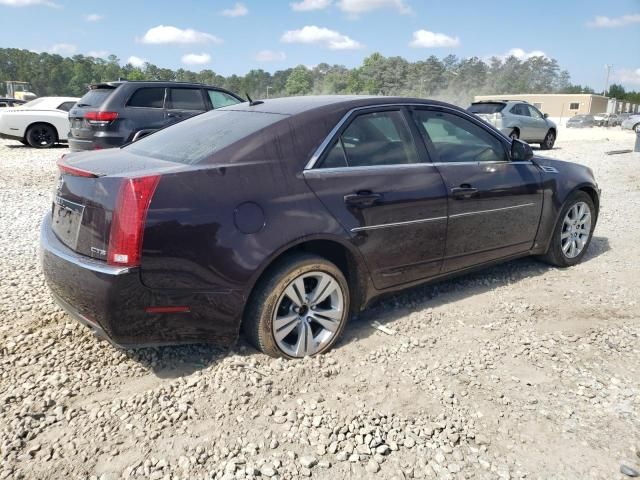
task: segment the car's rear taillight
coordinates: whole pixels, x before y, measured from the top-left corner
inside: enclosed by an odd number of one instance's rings
[[[84,118],[88,121],[89,124],[101,126],[107,125],[117,119],[118,115],[118,112],[98,111],[89,111],[84,114]]]
[[[113,214],[107,256],[107,264],[132,267],[140,264],[143,232],[148,209],[152,198],[160,178],[159,174],[150,176],[124,179],[120,189]]]
[[[63,163],[64,155],[57,161],[57,165],[61,173],[75,176],[84,177],[95,178],[99,177],[95,173],[71,166]]]

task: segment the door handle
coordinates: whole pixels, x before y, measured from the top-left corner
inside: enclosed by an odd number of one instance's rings
[[[467,184],[464,184],[458,187],[451,188],[451,195],[456,198],[470,198],[478,192],[478,189],[472,187]]]
[[[373,205],[382,199],[382,194],[373,193],[369,191],[361,191],[354,194],[349,194],[344,196],[344,200],[345,204],[352,206],[359,207],[364,207]]]
[[[182,115],[178,113],[176,113],[168,112],[167,115],[168,118],[180,118]]]

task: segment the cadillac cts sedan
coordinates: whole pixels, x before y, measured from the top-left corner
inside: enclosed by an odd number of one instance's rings
[[[174,125],[119,149],[65,155],[59,162],[60,173],[52,206],[44,220],[41,233],[42,259],[47,282],[59,305],[98,334],[121,346],[207,342],[229,345],[242,330],[255,346],[269,355],[292,358],[323,353],[336,343],[351,314],[365,308],[375,297],[427,281],[433,281],[519,257],[535,255],[560,268],[577,264],[587,251],[598,216],[600,190],[590,169],[576,164],[534,156],[529,145],[508,137],[466,110],[435,101],[391,97],[327,96],[272,99],[224,107]]]

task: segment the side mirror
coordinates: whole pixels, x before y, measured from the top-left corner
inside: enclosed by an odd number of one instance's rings
[[[548,118],[549,114],[548,116],[548,113],[544,113],[543,116],[544,118]]]
[[[512,140],[510,155],[511,161],[529,161],[533,156],[533,151],[527,143],[517,139]]]

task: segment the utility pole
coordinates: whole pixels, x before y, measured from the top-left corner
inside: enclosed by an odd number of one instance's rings
[[[612,64],[605,64],[605,67],[607,71],[605,84],[605,88],[603,92],[603,96],[607,96],[609,85],[610,72],[613,66]]]
[[[272,86],[267,86],[266,89],[266,98],[269,99],[269,90],[271,87]]]

